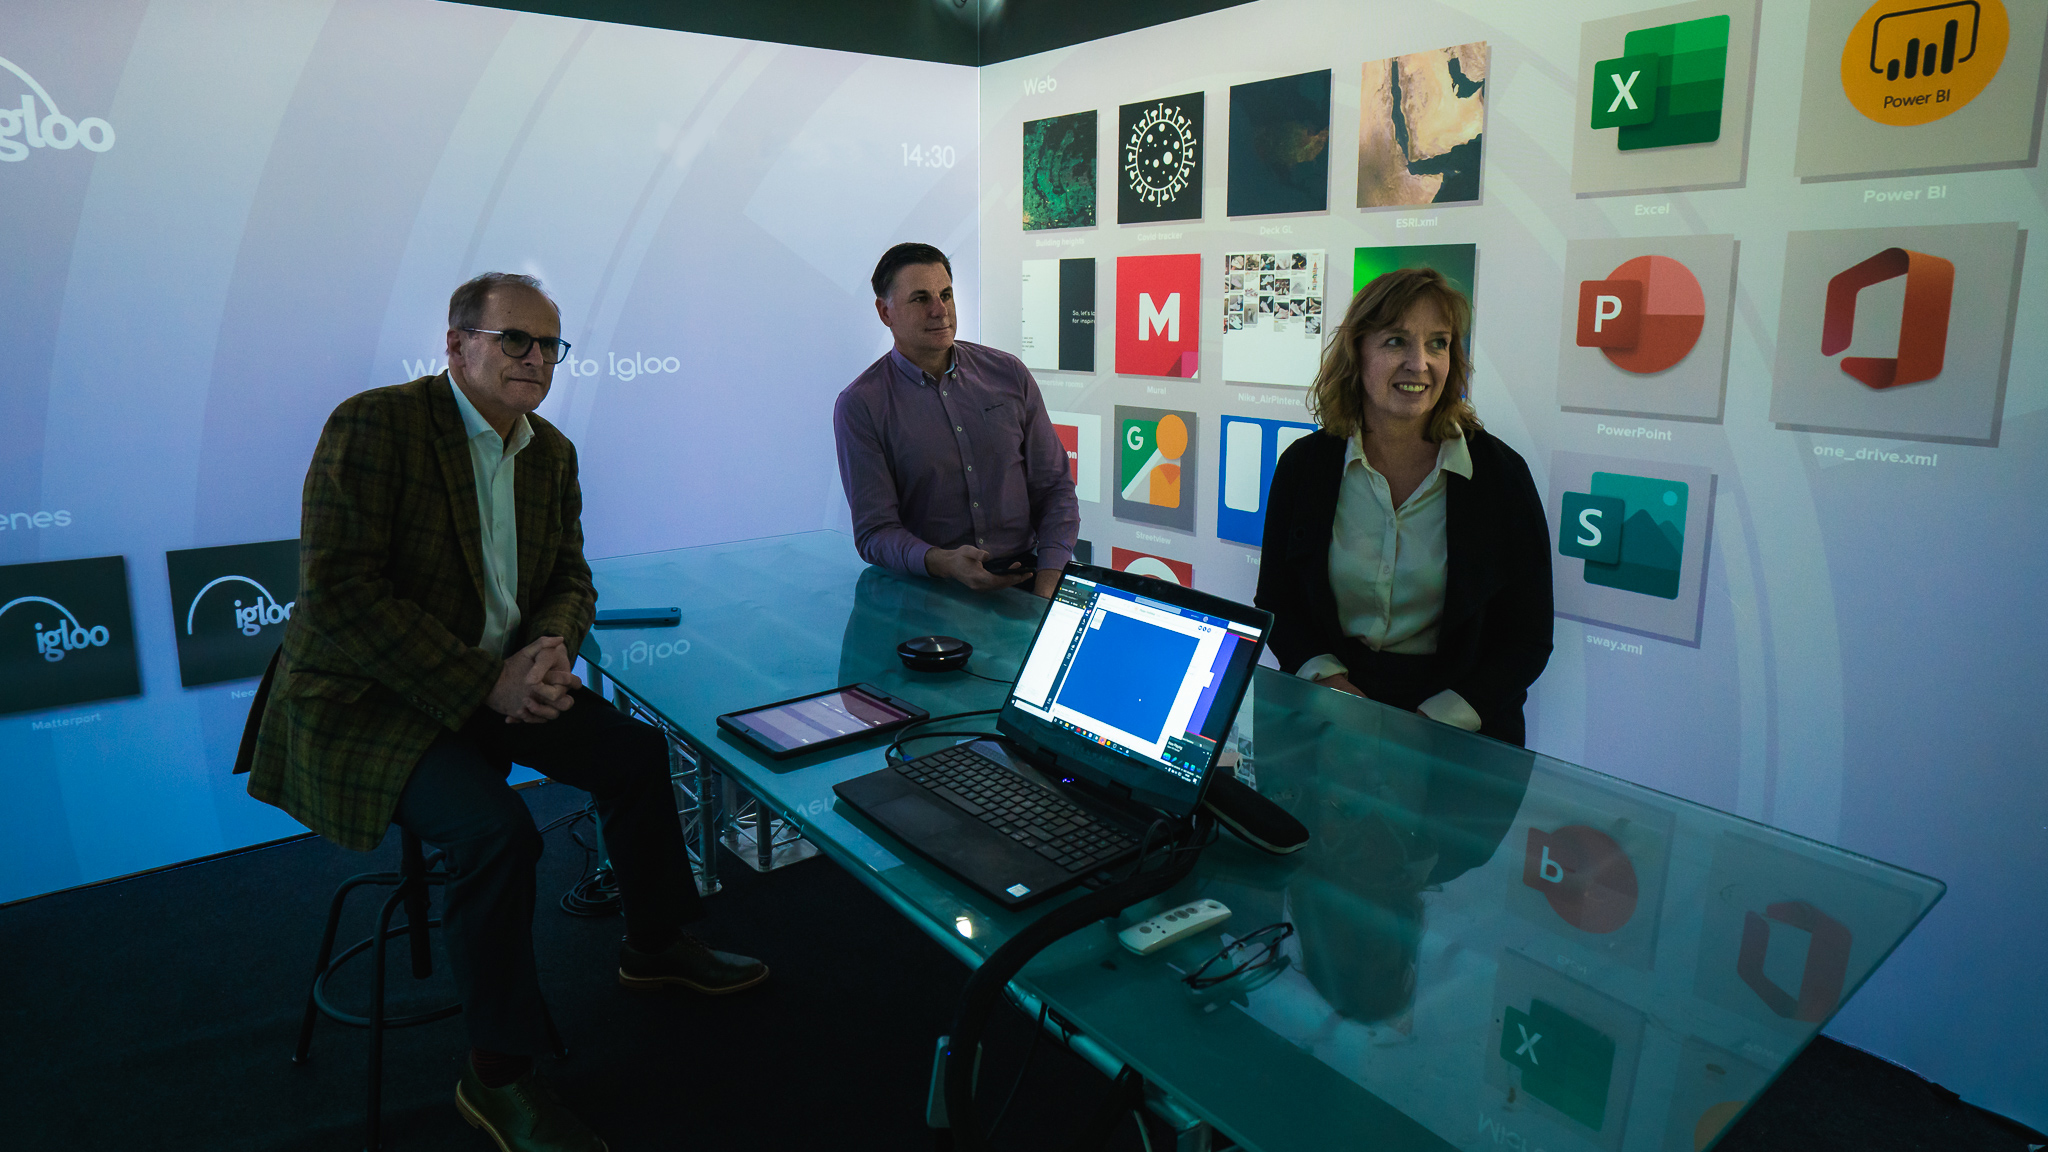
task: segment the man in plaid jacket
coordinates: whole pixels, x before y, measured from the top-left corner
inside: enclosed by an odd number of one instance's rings
[[[755,985],[768,976],[760,961],[711,950],[680,931],[702,911],[669,785],[666,738],[583,687],[569,669],[593,616],[596,597],[582,550],[576,452],[567,438],[533,412],[548,393],[554,367],[566,355],[557,308],[531,277],[487,273],[459,287],[450,301],[447,372],[352,396],[328,418],[303,486],[300,593],[257,730],[248,791],[348,849],[374,849],[394,822],[448,852],[451,872],[443,921],[473,1051],[457,1088],[457,1108],[507,1149],[601,1149],[605,1146],[538,1081],[531,1057],[547,1050],[549,1029],[530,938],[541,840],[525,803],[505,782],[514,760],[594,794],[619,885],[627,929],[618,978],[636,991],[678,985],[715,995]]]

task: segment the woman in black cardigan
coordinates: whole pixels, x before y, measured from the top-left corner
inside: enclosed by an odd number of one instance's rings
[[[1484,431],[1467,397],[1470,369],[1464,346],[1471,308],[1463,295],[1432,269],[1406,269],[1382,275],[1357,292],[1327,350],[1308,402],[1322,432],[1299,439],[1280,458],[1271,483],[1256,604],[1275,615],[1269,644],[1283,670],[1518,745],[1526,742],[1523,702],[1551,654],[1553,609],[1547,521],[1528,467],[1516,452]]]

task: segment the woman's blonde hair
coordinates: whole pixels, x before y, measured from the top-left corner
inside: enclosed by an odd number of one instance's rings
[[[1324,354],[1308,400],[1310,412],[1326,432],[1347,439],[1365,430],[1362,343],[1370,336],[1397,325],[1416,302],[1433,299],[1450,323],[1449,372],[1425,427],[1425,438],[1436,444],[1483,427],[1469,399],[1470,364],[1465,339],[1470,326],[1471,306],[1465,295],[1433,268],[1408,268],[1382,274],[1356,293]]]

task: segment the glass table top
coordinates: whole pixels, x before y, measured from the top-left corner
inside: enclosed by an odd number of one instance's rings
[[[1025,968],[1017,984],[1241,1145],[1251,1149],[1501,1147],[1690,1152],[1705,1148],[1801,1049],[1943,894],[1941,882],[1262,668],[1238,720],[1249,756],[1239,773],[1311,829],[1310,845],[1290,857],[1267,856],[1224,834],[1179,889],[1060,941]],[[837,801],[832,785],[883,768],[886,737],[781,762],[762,757],[715,727],[715,716],[863,680],[939,715],[1000,706],[1008,686],[961,673],[908,672],[893,649],[914,634],[947,633],[976,645],[967,671],[1005,682],[1013,677],[1046,603],[1019,591],[981,594],[864,565],[843,533],[819,532],[596,561],[593,567],[604,607],[681,607],[680,627],[596,632],[584,654],[832,857],[971,965],[1044,910],[1002,911]],[[1142,958],[1119,947],[1116,930],[1195,896],[1217,899],[1233,912],[1225,925]],[[1227,942],[1282,921],[1294,928],[1265,966],[1199,992],[1181,980]]]

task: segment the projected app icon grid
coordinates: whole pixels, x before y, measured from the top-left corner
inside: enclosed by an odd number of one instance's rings
[[[1560,778],[1543,778],[1540,788],[1533,785],[1505,844],[1519,855],[1519,865],[1507,874],[1505,907],[1526,921],[1544,929],[1581,958],[1610,961],[1648,972],[1655,962],[1675,822],[1672,812],[1636,801],[1620,792]]]
[[[1194,571],[1192,565],[1186,562],[1122,547],[1112,547],[1111,567],[1115,570],[1160,579],[1186,587],[1194,587]]]
[[[1100,476],[1102,433],[1102,418],[1097,414],[1047,410],[1055,434],[1068,456],[1070,477],[1074,481],[1077,498],[1092,503],[1100,501]]]
[[[2043,43],[2048,34],[2048,6],[1986,0],[1813,0],[1809,13],[1793,174],[1811,180],[2027,166],[2037,161]]]
[[[1473,309],[1472,327],[1467,332],[1467,349],[1478,326],[1478,301],[1476,293],[1477,250],[1475,244],[1438,244],[1434,245],[1397,245],[1360,247],[1353,249],[1352,290],[1353,295],[1376,278],[1388,272],[1409,268],[1431,268],[1442,274],[1451,285],[1465,294]],[[1348,298],[1329,321],[1332,326],[1339,325],[1349,304]]]
[[[1329,159],[1332,72],[1327,69],[1230,87],[1227,183],[1227,215],[1236,216],[1325,211],[1329,206]]]
[[[2001,427],[2010,345],[2018,305],[2020,233],[2014,223],[1799,232],[1788,235],[1769,417],[1782,428],[1925,441],[1995,446]]]
[[[1572,192],[1581,196],[1734,187],[1745,181],[1759,0],[1698,1],[1584,23],[1581,30],[1571,181]]]
[[[1326,252],[1320,250],[1225,254],[1221,284],[1223,305],[1222,369],[1225,381],[1306,388],[1314,381],[1324,345]]]
[[[1128,256],[1117,258],[1115,371],[1121,374],[1192,378],[1199,374],[1201,319],[1201,255],[1191,254]]]
[[[2010,27],[2002,0],[1953,0],[1947,3],[1900,3],[1895,0],[1881,0],[1867,9],[1843,44],[1841,75],[1844,92],[1858,112],[1881,124],[1906,125],[1935,121],[1969,104],[1988,84],[2004,61]]]
[[[1561,555],[1583,559],[1585,582],[1667,599],[1676,599],[1681,575],[1688,492],[1685,483],[1650,477],[1596,471],[1591,478],[1589,492],[1566,492],[1563,498],[1558,550]]]
[[[1088,227],[1096,224],[1097,112],[1090,110],[1027,122],[1023,125],[1021,197],[1025,230]]]
[[[1664,1147],[1671,1150],[1703,1149],[1709,1146],[1752,1099],[1769,1084],[1770,1074],[1753,1063],[1699,1037],[1687,1037],[1680,1052],[1677,1076],[1668,1112]]]
[[[1356,207],[1364,208],[1469,202],[1479,200],[1489,54],[1485,41],[1365,62],[1362,70]]]
[[[1027,367],[1037,371],[1094,372],[1095,360],[1096,260],[1089,258],[1029,260],[1022,262],[1022,308],[1019,354]]]
[[[141,694],[141,688],[125,560],[122,556],[0,566],[0,714],[27,712]]]
[[[1843,372],[1874,390],[1922,382],[1939,376],[1943,368],[1955,281],[1955,263],[1939,256],[1892,247],[1834,276],[1829,283],[1823,323],[1822,354],[1830,357],[1849,348],[1853,340],[1856,305],[1862,289],[1904,276],[1904,300],[1899,312],[1897,356],[1844,357],[1840,362]]]
[[[1582,347],[1597,347],[1605,358],[1624,371],[1637,374],[1658,373],[1681,361],[1694,348],[1704,327],[1705,304],[1699,281],[1684,264],[1663,256],[1638,256],[1616,267],[1606,279],[1580,283],[1577,342]]]
[[[1717,896],[1707,901],[1696,968],[1694,994],[1787,1036],[1802,1036],[1829,1017],[1878,964],[1892,943],[1913,926],[1924,911],[1913,894],[1857,873],[1726,831],[1716,840],[1705,890]]]
[[[1515,950],[1500,952],[1494,992],[1494,1035],[1486,1062],[1485,1079],[1493,1091],[1494,1105],[1522,1136],[1524,1147],[1594,1147],[1616,1152],[1621,1148],[1644,1040],[1645,1022],[1640,1011]],[[1522,1106],[1509,1108],[1509,1100],[1518,1097]]]
[[[1737,253],[1733,235],[1571,240],[1566,246],[1564,302],[1559,344],[1558,401],[1563,410],[1717,423],[1724,415]]]
[[[1557,615],[1693,646],[1699,643],[1714,491],[1714,474],[1698,466],[1557,452],[1552,455],[1550,489],[1545,505],[1553,519],[1553,593]]]
[[[1112,505],[1114,517],[1194,532],[1195,491],[1199,482],[1197,420],[1194,412],[1120,406],[1115,408],[1119,484]]]
[[[1199,92],[1119,107],[1119,144],[1118,223],[1129,223],[1201,219],[1202,211],[1204,155],[1203,132],[1205,94]]]
[[[1721,15],[1629,31],[1624,40],[1624,55],[1594,65],[1594,93],[1589,119],[1593,129],[1617,128],[1615,146],[1627,150],[1707,143],[1719,139],[1727,65],[1730,17]]]
[[[1268,492],[1279,457],[1298,439],[1316,432],[1316,426],[1310,423],[1224,415],[1221,419],[1221,454],[1216,533],[1220,539],[1257,547],[1262,546]]]

